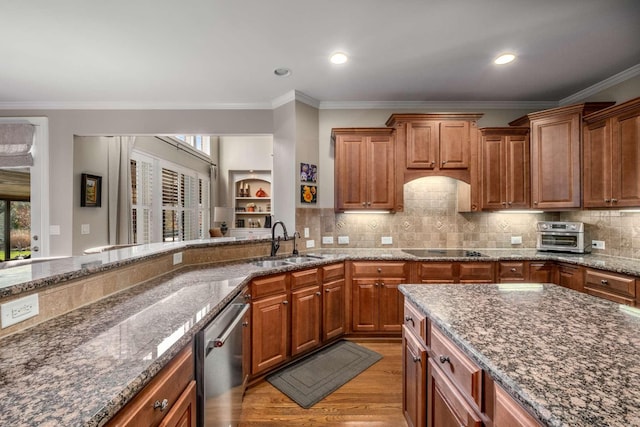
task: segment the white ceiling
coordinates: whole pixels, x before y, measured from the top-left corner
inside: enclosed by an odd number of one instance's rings
[[[139,0],[0,0],[0,108],[19,108],[164,108],[269,107],[280,97],[295,90],[323,103],[337,105],[358,102],[485,101],[550,101],[555,102],[640,64],[640,0],[631,0]],[[498,67],[491,62],[502,51],[516,52],[518,59],[510,65]],[[329,64],[328,57],[336,49],[349,53],[349,63],[339,66]],[[273,70],[278,67],[291,67],[293,74],[285,79],[274,76]]]

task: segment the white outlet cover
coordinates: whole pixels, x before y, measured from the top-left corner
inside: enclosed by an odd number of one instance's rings
[[[385,236],[381,237],[381,244],[385,245],[389,245],[393,244],[393,240],[391,236]]]
[[[11,301],[0,305],[1,327],[4,328],[26,320],[39,314],[39,303],[38,294],[34,294]]]
[[[332,244],[334,243],[333,238],[333,236],[323,236],[322,239],[322,243],[325,244]]]
[[[338,236],[338,244],[349,244],[349,236]]]
[[[173,254],[173,263],[174,265],[182,263],[182,252],[178,252]]]
[[[515,245],[516,244],[522,244],[522,236],[511,236],[511,244]]]
[[[312,238],[311,240],[307,240],[306,243],[306,248],[311,248],[315,247],[315,242]]]
[[[86,235],[86,234],[90,234],[90,224],[81,224],[81,234]]]

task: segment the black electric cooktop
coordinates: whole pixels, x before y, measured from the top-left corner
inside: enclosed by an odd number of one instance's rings
[[[419,257],[441,257],[445,258],[462,257],[485,257],[488,256],[480,252],[472,250],[456,249],[403,249],[403,252]]]

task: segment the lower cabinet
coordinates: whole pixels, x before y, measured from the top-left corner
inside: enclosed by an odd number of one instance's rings
[[[147,386],[112,419],[106,425],[110,427],[119,426],[145,426],[154,427],[158,426],[167,427],[179,426],[184,427],[196,427],[196,390],[194,376],[194,360],[191,344],[183,350],[164,368],[155,376]]]
[[[323,296],[322,301],[322,340],[325,342],[338,338],[346,333],[346,305],[346,288],[344,272],[344,263],[327,266],[321,268]]]
[[[291,356],[296,356],[317,347],[321,344],[321,318],[322,296],[318,273],[318,269],[311,269],[298,272],[293,272],[290,277],[291,287]]]
[[[445,262],[435,261],[427,262],[417,262],[417,277],[420,283],[432,283],[436,284],[453,283],[495,283],[495,262],[471,261]]]
[[[428,353],[424,338],[424,329],[426,325],[425,317],[415,310],[410,303],[406,303],[404,310],[404,324],[402,328],[403,350],[402,349],[403,371],[403,413],[409,427],[425,426],[427,410],[427,367]]]
[[[454,383],[447,377],[439,366],[433,359],[429,359],[429,368],[428,391],[429,395],[428,402],[428,419],[427,426],[432,427],[447,427],[451,426],[478,427],[482,427],[482,421],[480,417],[457,389]]]
[[[583,292],[584,288],[584,268],[577,266],[565,264],[559,264],[557,268],[558,270],[558,280],[557,284],[564,287],[581,292]]]
[[[592,269],[586,269],[585,275],[584,290],[588,294],[604,298],[617,303],[628,305],[635,305],[636,291],[636,281],[635,277]]]
[[[528,281],[536,283],[556,283],[556,272],[557,268],[555,262],[543,261],[529,261],[528,272]]]
[[[537,427],[541,425],[521,406],[499,386],[496,384],[494,387],[494,404],[493,427]]]

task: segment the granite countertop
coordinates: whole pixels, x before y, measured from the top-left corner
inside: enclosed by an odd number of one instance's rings
[[[640,407],[640,363],[640,317],[629,313],[626,307],[550,284],[532,284],[530,289],[516,290],[521,286],[507,285],[401,285],[400,290],[415,304],[476,363],[490,374],[492,378],[548,426],[640,426],[638,411]]]

